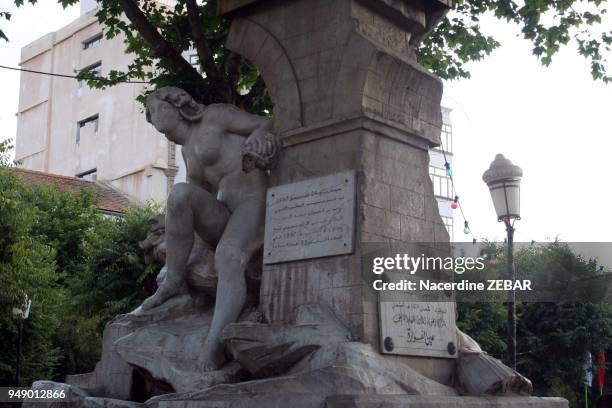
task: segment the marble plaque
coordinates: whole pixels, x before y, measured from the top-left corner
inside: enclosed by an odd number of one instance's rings
[[[269,264],[351,253],[353,251],[355,210],[355,171],[348,171],[327,176],[270,188],[267,193],[264,251],[264,263]]]
[[[451,358],[457,358],[457,342],[455,318],[455,302],[411,302],[399,301],[397,302],[379,302],[380,318],[381,352],[389,354]]]

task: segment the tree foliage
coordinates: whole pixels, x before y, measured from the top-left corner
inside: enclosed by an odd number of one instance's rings
[[[225,48],[224,42],[228,32],[229,21],[216,15],[217,0],[177,0],[175,7],[161,5],[154,0],[98,0],[97,18],[104,26],[107,39],[123,34],[127,52],[134,56],[133,62],[124,70],[112,70],[104,77],[98,77],[89,71],[78,74],[92,86],[104,87],[131,80],[151,82],[155,87],[170,85],[182,87],[202,103],[233,103],[252,113],[270,114],[271,102],[261,75],[249,61]],[[418,60],[442,79],[469,78],[467,63],[484,59],[501,45],[494,36],[483,32],[480,23],[484,15],[493,15],[502,23],[509,23],[518,26],[523,37],[531,42],[533,54],[545,65],[549,65],[562,47],[571,43],[575,45],[579,54],[587,58],[593,78],[607,82],[612,79],[607,70],[607,60],[612,42],[612,30],[602,24],[602,18],[607,12],[607,0],[525,0],[521,2],[510,0],[455,0],[451,11],[425,40],[418,50]],[[199,60],[197,69],[183,57],[183,52],[194,48]],[[58,0],[65,7],[79,0]],[[10,18],[10,13],[0,11],[0,18]],[[18,5],[23,5],[25,0],[13,0]],[[0,38],[7,38],[0,31]]]
[[[176,7],[156,7],[154,0],[142,1],[139,9],[132,0],[100,0],[101,7],[97,14],[99,21],[107,26],[107,38],[122,33],[126,35],[127,50],[137,55],[134,64],[125,72],[111,71],[108,84],[119,79],[137,78],[150,80],[157,85],[178,84],[204,103],[219,102],[235,103],[247,110],[259,113],[270,108],[270,102],[262,78],[249,62],[223,47],[229,24],[227,20],[216,15],[217,1],[209,0],[197,5],[195,0],[178,0]],[[601,16],[607,12],[607,1],[566,0],[526,0],[523,4],[508,0],[486,0],[470,1],[460,0],[455,2],[454,10],[445,17],[418,50],[418,60],[443,79],[469,78],[466,63],[483,59],[501,44],[492,36],[483,34],[479,20],[486,14],[492,14],[500,20],[518,25],[524,37],[532,43],[533,54],[545,65],[549,65],[560,48],[575,39],[579,53],[589,60],[593,78],[609,82],[611,77],[607,74],[605,56],[610,50],[612,31],[601,30]],[[191,46],[196,48],[204,78],[179,55]],[[129,20],[121,19],[121,12],[126,12]],[[147,68],[155,64],[157,71],[151,72]]]
[[[556,302],[517,302],[517,370],[533,381],[535,395],[544,396],[561,396],[568,399],[572,407],[583,406],[584,365],[587,359],[612,348],[612,307],[599,289],[610,290],[608,280],[600,276],[600,268],[595,260],[585,259],[572,251],[569,245],[558,242],[521,248],[515,255],[517,278],[525,272],[531,277],[541,277],[552,291],[552,298]],[[503,302],[459,303],[458,326],[478,341],[490,354],[507,361],[505,353],[507,309]],[[499,255],[495,268],[505,268],[504,247],[493,247],[492,253]],[[583,293],[577,297],[575,291],[587,287],[591,292]],[[581,286],[581,282],[596,282],[596,285]]]
[[[607,0],[525,0],[521,3],[510,0],[456,0],[453,12],[449,13],[437,28],[421,46],[419,56],[420,62],[443,78],[448,79],[470,76],[465,64],[471,61],[481,60],[501,44],[491,36],[483,33],[480,26],[480,21],[483,16],[492,14],[502,22],[513,23],[519,27],[523,38],[531,42],[533,54],[540,60],[543,65],[548,66],[561,48],[573,42],[576,46],[578,53],[589,61],[592,78],[609,83],[612,79],[607,70],[607,60],[612,42],[612,30],[602,24],[602,18],[607,12]]]
[[[558,242],[523,250],[517,254],[517,269],[526,270],[551,271],[545,278],[557,302],[541,303],[525,303],[520,306],[517,336],[520,340],[518,366],[521,371],[534,380],[535,391],[542,395],[561,395],[568,399],[574,407],[583,405],[583,395],[584,363],[588,358],[612,348],[612,305],[606,302],[605,290],[610,290],[606,276],[599,276],[600,268],[596,260],[584,258],[574,253],[569,245]],[[593,299],[591,304],[585,299]]]
[[[12,384],[16,360],[15,350],[19,321],[12,317],[13,308],[22,308],[29,298],[32,302],[31,315],[24,326],[23,347],[25,357],[23,363],[22,378],[28,381],[41,374],[47,376],[52,373],[59,359],[60,350],[52,343],[51,338],[59,323],[53,312],[59,296],[54,289],[56,283],[54,250],[37,239],[30,233],[35,224],[35,210],[29,203],[29,190],[7,169],[10,163],[9,154],[9,142],[2,142],[0,146],[0,232],[0,309],[0,344],[4,345],[0,351],[0,385]]]
[[[134,309],[156,290],[155,279],[160,266],[145,265],[143,253],[137,243],[145,238],[149,227],[149,219],[161,210],[155,206],[147,206],[142,208],[131,208],[121,217],[112,219],[101,217],[82,235],[81,260],[77,267],[78,272],[67,279],[66,288],[70,297],[65,306],[64,323],[57,333],[57,341],[62,344],[63,355],[62,366],[58,371],[65,373],[81,373],[91,371],[98,360],[101,349],[102,334],[105,324],[117,315],[128,312]]]
[[[22,305],[26,296],[33,301],[30,317],[23,322],[22,385],[40,379],[63,380],[65,374],[89,372],[99,357],[103,327],[114,315],[130,311],[152,293],[155,287],[154,278],[160,266],[146,266],[138,242],[145,238],[149,225],[148,220],[161,209],[154,206],[130,209],[123,218],[107,218],[96,210],[97,197],[92,191],[66,192],[52,186],[33,187],[23,182],[10,169],[10,142],[2,142],[0,146],[0,254],[0,343],[5,346],[0,351],[0,386],[13,385],[16,360],[17,333],[19,321],[11,316],[12,309]]]

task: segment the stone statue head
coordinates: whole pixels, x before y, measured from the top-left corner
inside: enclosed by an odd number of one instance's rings
[[[177,87],[170,86],[161,88],[148,95],[146,105],[146,118],[149,123],[153,124],[158,131],[169,136],[181,121],[192,122],[196,122],[201,119],[204,111],[204,106],[199,104],[185,91]]]
[[[165,214],[160,214],[150,219],[149,222],[150,227],[146,239],[140,242],[139,243],[140,248],[143,249],[145,258],[145,264],[150,265],[156,263],[165,263],[166,257],[165,226]]]

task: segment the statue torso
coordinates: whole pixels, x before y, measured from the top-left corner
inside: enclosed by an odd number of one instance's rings
[[[210,185],[217,193],[218,200],[224,203],[232,210],[247,197],[252,196],[258,199],[265,199],[266,180],[263,171],[257,169],[249,173],[242,172],[242,145],[246,138],[240,135],[228,132],[220,126],[214,124],[214,118],[204,117],[182,148],[183,157],[185,161],[188,180],[202,186]]]

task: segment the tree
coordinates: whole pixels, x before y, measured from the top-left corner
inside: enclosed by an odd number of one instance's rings
[[[520,341],[518,349],[519,356],[518,363],[519,370],[534,380],[535,391],[541,395],[561,395],[569,400],[572,406],[584,406],[583,394],[584,364],[589,355],[595,356],[612,347],[612,305],[606,302],[605,291],[609,289],[609,275],[601,275],[598,263],[592,259],[586,259],[572,251],[571,247],[564,243],[554,242],[547,245],[526,248],[517,253],[517,268],[519,272],[539,271],[530,276],[541,276],[552,291],[556,302],[523,303],[519,305],[517,337]]]
[[[569,245],[557,242],[547,244],[524,247],[517,251],[515,255],[517,278],[527,277],[545,282],[544,287],[551,288],[553,302],[517,302],[517,370],[533,381],[535,395],[550,395],[561,396],[568,399],[572,407],[584,406],[583,393],[584,365],[589,355],[594,356],[612,347],[612,306],[599,296],[604,288],[608,290],[608,275],[600,276],[597,262],[574,253]],[[481,343],[484,349],[497,357],[505,358],[505,327],[506,311],[502,301],[493,299],[489,302],[459,304],[458,326]],[[503,246],[490,245],[488,254],[500,254],[486,273],[505,267]],[[533,287],[543,287],[535,283]]]
[[[271,105],[262,77],[248,61],[223,47],[230,22],[216,15],[217,1],[178,0],[175,7],[162,6],[154,0],[97,0],[100,8],[96,15],[99,21],[106,26],[106,38],[113,38],[121,33],[125,34],[126,52],[134,54],[134,60],[125,71],[112,70],[104,79],[92,73],[79,73],[81,78],[88,79],[91,86],[104,87],[128,80],[151,81],[156,87],[171,84],[184,88],[197,100],[203,103],[233,103],[252,113],[269,113]],[[607,82],[612,80],[606,69],[606,57],[612,43],[612,32],[602,27],[602,17],[607,11],[607,0],[526,0],[522,3],[511,0],[455,0],[453,11],[445,17],[418,49],[418,60],[443,79],[466,78],[470,75],[465,63],[483,59],[501,44],[492,36],[483,33],[480,26],[481,16],[491,13],[501,21],[515,24],[520,27],[523,37],[531,42],[533,54],[546,66],[562,46],[575,42],[579,53],[589,61],[593,78]],[[201,73],[182,57],[182,53],[192,47],[197,51]],[[58,0],[65,7],[79,0]],[[10,13],[0,12],[0,18],[10,18]],[[18,5],[23,5],[25,0],[13,0]],[[0,38],[7,38],[0,30]],[[37,0],[26,0],[33,5]]]
[[[122,217],[115,219],[107,219],[97,230],[85,249],[87,256],[87,264],[84,272],[72,289],[83,316],[99,315],[105,323],[119,314],[133,310],[155,291],[156,287],[155,279],[162,265],[146,265],[144,258],[144,252],[139,246],[139,242],[145,239],[150,227],[149,220],[162,211],[156,204],[143,207],[134,207],[127,210]]]
[[[6,141],[0,144],[0,342],[3,346],[0,350],[0,386],[13,385],[16,362],[16,345],[18,321],[11,316],[12,309],[22,307],[26,301],[26,297],[32,301],[30,316],[23,324],[23,342],[22,378],[24,383],[40,377],[49,377],[59,360],[60,350],[52,343],[52,337],[60,322],[54,313],[57,302],[62,294],[55,290],[56,276],[55,271],[54,250],[29,234],[33,227],[35,210],[28,200],[29,189],[7,170],[11,162],[9,156],[10,142]]]
[[[156,275],[161,265],[145,265],[143,252],[137,244],[146,237],[150,218],[162,210],[155,206],[129,209],[123,218],[105,218],[96,208],[97,196],[91,191],[63,191],[53,186],[34,187],[21,181],[10,170],[10,141],[0,142],[0,259],[0,344],[7,345],[0,350],[0,386],[13,385],[16,360],[15,348],[18,322],[10,316],[12,308],[23,305],[25,294],[32,300],[32,311],[23,328],[23,347],[22,384],[30,384],[33,380],[46,379],[63,380],[66,374],[89,372],[100,357],[103,326],[116,315],[132,310],[154,291]]]
[[[161,211],[158,206],[131,207],[121,218],[101,218],[86,232],[81,250],[82,257],[78,264],[78,273],[71,276],[67,283],[67,292],[71,300],[66,304],[64,323],[57,333],[58,343],[61,342],[64,353],[63,365],[60,370],[62,374],[90,372],[100,357],[103,328],[114,316],[134,310],[147,297],[155,291],[155,279],[161,265],[145,265],[144,254],[138,244],[146,237],[150,219]]]

